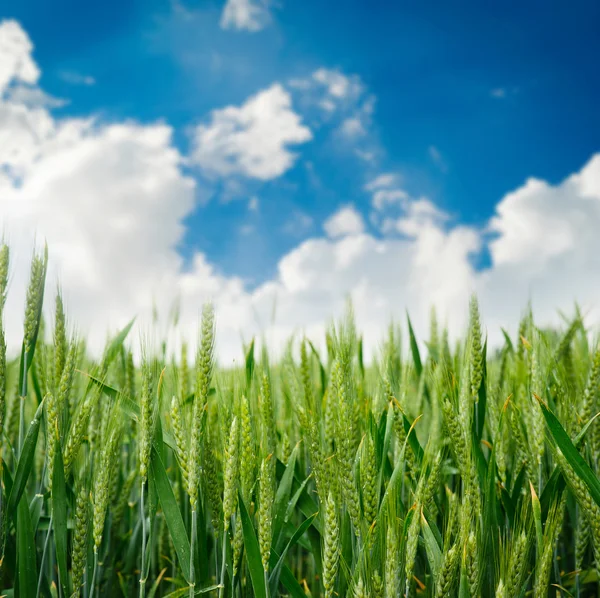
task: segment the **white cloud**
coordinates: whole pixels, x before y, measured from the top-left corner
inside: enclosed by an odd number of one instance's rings
[[[72,85],[83,86],[94,86],[96,82],[95,78],[89,75],[84,75],[80,73],[73,71],[62,71],[59,75],[63,81]]]
[[[376,99],[374,95],[370,94],[358,75],[344,73],[338,69],[321,67],[304,77],[288,80],[288,87],[296,93],[301,108],[317,121],[317,127],[325,124],[331,128],[333,142],[340,152],[344,152],[350,149],[354,155],[367,162],[371,162],[375,159],[378,147],[378,143],[372,132],[372,122]]]
[[[63,107],[69,103],[67,100],[56,98],[46,93],[36,86],[21,84],[17,84],[10,87],[5,96],[6,101],[13,104],[23,105],[29,108],[58,108]]]
[[[382,173],[374,179],[365,185],[364,189],[371,192],[380,189],[386,189],[392,187],[396,185],[398,181],[398,176],[393,173]]]
[[[325,231],[330,238],[337,238],[347,236],[361,234],[364,230],[364,222],[362,217],[352,204],[341,208],[324,223],[324,227]]]
[[[265,180],[276,178],[293,166],[296,157],[288,147],[308,142],[312,137],[311,131],[303,124],[299,115],[293,111],[290,94],[280,84],[275,84],[250,98],[241,106],[230,106],[212,112],[210,122],[196,127],[194,131],[194,148],[191,159],[208,173],[221,176],[238,175]]]
[[[425,228],[442,228],[444,224],[448,219],[448,215],[437,208],[432,202],[425,198],[418,199],[405,202],[403,212],[401,216],[395,219],[390,217],[384,218],[381,228],[382,232],[387,234],[395,232],[411,237],[417,237]]]
[[[373,193],[372,200],[372,205],[375,210],[382,211],[387,207],[396,205],[401,206],[405,204],[409,197],[405,191],[401,189],[379,189]]]
[[[217,307],[218,351],[223,364],[241,356],[240,332],[247,339],[261,331],[274,347],[282,347],[290,333],[304,331],[320,344],[328,318],[341,315],[347,295],[353,298],[358,324],[365,336],[367,355],[377,347],[390,317],[401,318],[408,307],[418,334],[424,335],[432,302],[456,334],[466,325],[468,298],[472,290],[479,293],[486,326],[493,344],[501,338],[500,326],[516,326],[524,304],[531,298],[539,324],[558,323],[555,307],[568,308],[576,298],[589,310],[590,322],[600,322],[600,236],[600,154],[558,186],[532,180],[502,198],[486,230],[451,224],[446,216],[425,199],[407,200],[396,226],[403,236],[376,238],[355,225],[338,227],[344,235],[307,239],[280,258],[276,276],[251,290],[239,278],[220,275],[203,254],[195,253],[187,265],[176,250],[185,233],[184,222],[194,208],[194,180],[183,173],[184,158],[172,144],[172,129],[166,124],[143,125],[133,122],[102,124],[91,119],[57,119],[44,107],[35,108],[2,99],[0,103],[0,230],[6,231],[14,255],[5,318],[11,350],[18,348],[32,240],[48,239],[51,269],[47,288],[50,299],[58,275],[64,289],[70,320],[90,341],[90,349],[99,352],[108,328],[115,329],[137,314],[137,334],[147,332],[155,300],[160,313],[166,313],[175,298],[180,297],[182,329],[193,343],[201,302],[212,297]],[[496,236],[490,243],[491,265],[483,271],[475,270],[472,259],[483,248],[490,231]],[[388,174],[371,187],[370,192],[396,189],[399,181]],[[23,70],[13,66],[4,86],[13,84]],[[22,65],[32,60],[27,53],[20,58]],[[308,215],[299,214],[299,220],[312,221]],[[25,71],[37,72],[33,62]]]
[[[489,244],[495,265],[511,265],[526,262],[530,269],[545,270],[549,264],[568,255],[578,256],[577,263],[581,262],[585,256],[580,253],[592,251],[600,256],[600,239],[597,232],[597,225],[600,220],[600,155],[596,155],[579,173],[568,178],[560,185],[554,187],[542,180],[530,179],[519,189],[506,195],[496,208],[496,214],[490,223],[490,230],[500,236]]]
[[[355,137],[365,135],[366,131],[364,126],[360,118],[355,117],[351,117],[344,120],[341,125],[340,129],[343,134],[348,137]]]
[[[271,15],[269,9],[269,0],[227,0],[221,16],[220,26],[224,29],[245,30],[251,32],[258,32],[267,26],[271,21]]]
[[[319,84],[325,87],[329,96],[338,100],[353,98],[357,98],[364,92],[364,87],[359,77],[355,75],[351,76],[347,76],[338,70],[332,69],[320,68],[312,74],[312,79]]]
[[[10,82],[36,83],[40,75],[40,71],[31,56],[33,46],[28,36],[17,22],[13,20],[5,20],[0,23],[0,98]]]

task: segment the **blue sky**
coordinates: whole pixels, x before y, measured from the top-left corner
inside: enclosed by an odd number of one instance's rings
[[[182,322],[195,322],[201,302],[210,299],[220,308],[226,356],[237,354],[240,336],[267,333],[275,346],[299,329],[318,341],[330,316],[340,313],[349,295],[373,349],[391,317],[398,318],[409,308],[416,327],[425,331],[431,305],[461,333],[470,292],[478,293],[492,340],[500,337],[500,326],[515,326],[527,301],[532,301],[542,324],[558,323],[557,308],[569,313],[576,299],[600,323],[600,236],[600,80],[598,76],[600,6],[596,1],[503,3],[501,7],[479,2],[293,2],[286,0],[130,0],[88,4],[71,0],[5,0],[0,9],[0,226],[16,248],[12,323],[18,324],[31,243],[48,240],[55,277],[61,284],[74,318],[100,347],[106,332],[159,304],[165,313],[175,298],[182,302]]]
[[[157,0],[84,3],[73,0],[7,0],[0,15],[18,19],[35,43],[35,58],[43,73],[41,84],[48,93],[70,101],[59,113],[71,116],[98,113],[107,121],[131,118],[146,122],[162,119],[175,128],[176,142],[184,152],[189,146],[188,127],[205,119],[212,109],[238,104],[274,82],[309,76],[319,66],[357,75],[376,100],[369,132],[369,145],[377,150],[376,163],[365,165],[343,147],[333,147],[325,126],[301,150],[295,166],[275,181],[243,184],[238,196],[260,196],[261,211],[249,214],[246,201],[225,201],[220,184],[211,189],[210,196],[187,220],[189,226],[181,251],[188,256],[193,249],[203,250],[225,273],[243,275],[258,283],[273,275],[278,258],[301,240],[320,231],[324,219],[341,204],[351,202],[366,215],[370,198],[361,187],[378,170],[400,172],[404,187],[414,195],[426,195],[460,222],[481,223],[491,216],[499,199],[533,175],[555,183],[580,167],[598,147],[600,79],[593,75],[600,52],[600,5],[596,2],[509,2],[494,6],[478,2],[344,2],[343,9],[336,3],[281,1],[271,9],[272,23],[259,32],[223,30],[218,26],[224,2],[199,1],[165,2]],[[286,220],[296,211],[311,217],[314,223],[291,232]],[[64,72],[94,77],[95,86],[74,85],[64,79]],[[253,234],[239,232],[244,223],[255,226]],[[440,163],[431,158],[431,146],[439,151]],[[320,185],[311,184],[307,162]]]

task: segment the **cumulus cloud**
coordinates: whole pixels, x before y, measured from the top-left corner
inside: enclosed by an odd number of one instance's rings
[[[251,32],[258,32],[267,26],[271,21],[271,17],[268,0],[227,0],[221,16],[220,26],[224,29],[245,30]]]
[[[154,304],[160,313],[167,313],[174,299],[179,298],[182,330],[193,343],[201,304],[209,298],[216,303],[218,318],[218,352],[222,364],[241,357],[240,336],[263,335],[273,347],[282,347],[289,334],[303,332],[320,343],[329,317],[341,315],[347,296],[352,297],[358,324],[364,333],[367,357],[374,351],[391,316],[400,317],[408,307],[418,333],[425,334],[430,305],[434,304],[456,334],[466,325],[468,296],[477,291],[492,344],[501,338],[500,325],[516,324],[526,301],[531,298],[539,324],[558,323],[555,308],[568,308],[577,298],[589,312],[590,323],[600,321],[600,260],[600,155],[592,158],[582,169],[556,186],[532,179],[500,200],[495,214],[484,230],[455,224],[429,200],[408,198],[394,221],[400,236],[380,237],[367,233],[359,220],[348,211],[335,213],[326,223],[327,236],[307,239],[281,257],[275,277],[250,290],[240,278],[221,275],[202,253],[196,253],[185,263],[176,249],[185,234],[184,222],[194,209],[195,180],[184,173],[185,158],[172,144],[172,129],[164,123],[145,125],[131,121],[109,124],[90,119],[56,118],[47,107],[31,107],[3,95],[0,101],[0,229],[6,232],[13,256],[5,318],[11,350],[18,349],[31,246],[47,239],[50,251],[49,298],[58,279],[62,284],[71,321],[89,340],[91,351],[100,352],[108,328],[115,330],[137,314],[137,335],[148,333]],[[0,24],[0,48],[8,46],[18,59],[3,60],[4,89],[23,79],[32,86],[40,73],[31,58],[31,45],[24,31]],[[367,193],[397,189],[400,181],[388,172],[370,183]],[[484,247],[490,235],[490,265],[483,272],[474,267],[474,259]],[[223,152],[239,174],[240,152]],[[262,154],[243,165],[251,169],[265,160]],[[279,131],[266,128],[263,135],[274,135],[281,150]],[[224,116],[212,114],[213,124]]]
[[[364,231],[364,222],[362,217],[358,211],[351,205],[342,208],[326,220],[324,227],[325,231],[330,238],[336,238],[344,236],[360,234]]]
[[[56,119],[46,108],[17,103],[14,97],[0,99],[0,226],[11,248],[11,279],[5,317],[9,344],[14,351],[19,342],[28,266],[33,245],[47,241],[50,251],[49,298],[58,279],[64,289],[71,320],[88,339],[92,350],[100,350],[108,330],[120,327],[134,315],[140,316],[140,331],[146,327],[154,304],[165,314],[176,296],[181,296],[185,321],[194,322],[201,302],[217,295],[227,321],[235,322],[229,342],[236,344],[241,323],[251,316],[235,306],[245,292],[240,280],[219,276],[201,254],[195,255],[187,268],[175,248],[185,232],[182,221],[194,208],[194,180],[182,173],[182,157],[171,143],[172,129],[164,124],[146,125],[130,122],[103,125],[92,119]],[[28,53],[11,62],[11,76],[3,76],[7,87],[26,75],[30,82],[38,70]],[[32,49],[26,34],[11,23],[0,27],[0,47],[5,48],[16,39],[22,47]],[[228,342],[225,328],[223,342]]]
[[[302,123],[300,116],[293,110],[290,94],[279,84],[275,84],[249,98],[242,106],[232,106],[212,111],[209,123],[198,125],[193,132],[194,147],[191,159],[207,173],[220,176],[237,175],[264,180],[276,178],[293,166],[296,157],[289,147],[309,141],[312,137],[310,129]]]
[[[15,20],[5,20],[0,25],[0,94],[4,93],[10,83],[21,82],[33,84],[39,80],[40,72],[31,55],[33,45],[27,34]]]

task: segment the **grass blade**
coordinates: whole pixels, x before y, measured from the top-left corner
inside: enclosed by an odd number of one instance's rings
[[[33,466],[43,407],[44,401],[41,402],[27,432],[16,470],[8,500],[6,516],[9,518],[13,516],[16,510],[24,491]]]
[[[262,564],[259,546],[255,531],[251,520],[249,516],[241,494],[239,492],[239,508],[243,530],[245,553],[252,584],[256,598],[267,598],[264,571]]]
[[[278,585],[282,567],[286,556],[289,550],[293,547],[312,524],[318,513],[316,513],[305,520],[296,530],[286,545],[280,556],[276,561],[274,566],[272,566],[273,554],[271,554],[270,565],[271,563],[271,573],[269,578],[270,592],[272,596],[275,596]]]
[[[151,456],[151,467],[157,495],[164,514],[168,529],[171,536],[183,575],[186,581],[190,582],[190,544],[184,523],[175,497],[163,463],[154,445],[153,444]]]
[[[416,373],[418,378],[420,378],[423,368],[419,350],[417,342],[412,325],[410,318],[407,312],[407,320],[409,332],[410,343],[411,351],[414,363]]]
[[[546,423],[554,441],[576,474],[586,485],[594,501],[600,506],[600,482],[595,474],[579,452],[562,426],[556,417],[544,402],[538,398]]]
[[[287,507],[289,503],[294,479],[295,466],[299,448],[296,444],[290,456],[276,493],[273,511],[273,543],[277,547],[281,530],[285,519]]]
[[[62,451],[59,441],[57,439],[54,457],[53,469],[52,502],[54,533],[59,579],[63,592],[63,596],[70,596],[68,571],[67,566],[67,501]]]
[[[34,532],[31,521],[28,502],[24,496],[18,504],[17,521],[17,550],[18,568],[19,598],[35,598],[37,590],[37,554],[35,544]]]

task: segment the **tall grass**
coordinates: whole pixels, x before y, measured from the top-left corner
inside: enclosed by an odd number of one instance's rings
[[[425,357],[410,320],[405,323],[409,345],[403,349],[399,327],[392,326],[375,361],[367,366],[351,311],[326,334],[327,355],[321,355],[307,339],[295,337],[279,363],[271,363],[266,346],[259,357],[253,342],[245,348],[246,362],[242,368],[217,367],[214,350],[218,326],[211,305],[203,310],[195,365],[189,365],[186,346],[177,357],[145,347],[138,367],[129,348],[131,324],[109,341],[100,360],[94,360],[85,352],[85,339],[75,338],[59,291],[56,296],[53,323],[42,320],[47,252],[34,255],[26,301],[22,350],[18,359],[7,358],[2,314],[10,271],[8,247],[0,245],[0,596],[83,598],[145,596],[298,597],[495,596],[598,596],[600,560],[600,419],[600,350],[591,340],[578,313],[563,331],[539,329],[530,310],[525,313],[516,339],[505,334],[504,346],[490,351],[475,297],[467,307],[471,319],[463,339],[452,348],[433,314]]]

